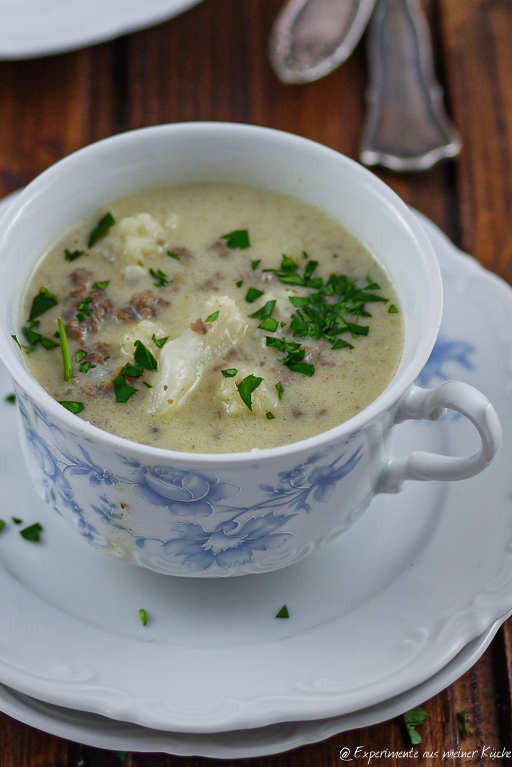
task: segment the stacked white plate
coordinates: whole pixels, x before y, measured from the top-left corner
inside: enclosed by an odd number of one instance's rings
[[[512,608],[512,534],[510,464],[512,449],[512,292],[506,284],[453,247],[435,226],[421,217],[440,260],[445,286],[445,312],[438,344],[418,383],[430,387],[447,378],[466,380],[484,392],[496,406],[504,428],[503,445],[494,463],[479,477],[451,484],[409,483],[399,496],[379,496],[356,525],[327,547],[295,565],[271,574],[214,580],[181,579],[158,575],[110,558],[86,545],[36,494],[26,482],[22,457],[15,438],[17,416],[15,407],[0,400],[0,517],[8,522],[0,536],[0,710],[40,729],[94,746],[124,751],[153,751],[224,758],[248,757],[275,753],[399,715],[449,685],[478,659]],[[441,423],[410,422],[397,427],[393,447],[397,454],[419,448],[464,455],[476,449],[477,438],[465,419],[449,413]],[[11,515],[45,528],[38,544],[24,540]],[[6,373],[0,370],[0,396],[12,391]],[[92,469],[89,480],[97,485],[109,480]],[[275,618],[282,605],[288,605],[289,619]],[[147,626],[140,623],[139,608],[147,610]],[[41,452],[40,461],[54,460]]]
[[[107,0],[86,0],[0,0],[0,59],[23,59],[59,53],[106,41],[137,30],[145,28],[174,17],[202,1],[200,0]]]

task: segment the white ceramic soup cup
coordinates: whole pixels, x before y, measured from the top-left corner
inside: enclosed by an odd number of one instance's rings
[[[358,519],[376,493],[399,491],[405,480],[458,480],[477,474],[491,461],[499,446],[501,430],[497,415],[486,398],[467,384],[449,381],[430,391],[413,385],[436,341],[442,310],[442,283],[436,258],[426,235],[404,203],[372,173],[337,152],[300,137],[260,127],[218,123],[193,123],[156,126],[112,137],[78,151],[45,171],[19,195],[0,222],[0,355],[13,378],[20,410],[28,472],[43,496],[92,544],[125,560],[162,573],[184,576],[214,577],[271,571],[295,562],[341,533]],[[222,455],[179,452],[140,444],[109,434],[70,413],[47,394],[27,370],[22,353],[11,336],[20,332],[20,296],[41,253],[73,222],[116,199],[148,188],[197,181],[241,182],[294,194],[338,219],[370,247],[390,274],[399,296],[405,324],[405,346],[399,370],[385,391],[358,415],[328,431],[296,443],[258,451]],[[393,425],[409,418],[438,419],[449,406],[472,420],[481,438],[481,451],[469,457],[450,457],[419,452],[398,460],[387,453],[386,440]]]

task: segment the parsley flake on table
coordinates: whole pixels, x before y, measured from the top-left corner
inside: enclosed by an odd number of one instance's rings
[[[253,375],[254,374],[250,374],[243,379],[243,380],[236,384],[237,389],[244,404],[252,411],[252,394],[260,385],[264,379]]]
[[[410,738],[411,744],[416,745],[421,743],[422,739],[420,734],[416,729],[428,716],[428,714],[422,706],[419,706],[403,714],[404,723]]]
[[[92,248],[97,241],[108,231],[115,222],[115,220],[109,211],[99,222],[94,228],[91,232],[89,238],[88,243],[88,247]]]
[[[25,528],[24,528],[19,531],[21,536],[26,540],[33,542],[40,542],[40,534],[43,530],[43,527],[37,522]]]
[[[58,303],[58,298],[45,287],[41,287],[38,294],[34,297],[29,315],[29,320],[33,320],[50,309]]]
[[[470,737],[467,719],[468,711],[467,709],[457,713],[457,718],[459,722],[462,733],[464,737]]]
[[[235,230],[227,234],[220,236],[220,239],[225,239],[227,247],[234,249],[245,249],[250,247],[249,235],[247,230]]]

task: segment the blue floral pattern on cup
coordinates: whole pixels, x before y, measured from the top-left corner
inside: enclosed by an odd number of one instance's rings
[[[312,502],[325,503],[333,493],[338,483],[356,467],[363,455],[362,445],[352,445],[354,437],[349,437],[343,444],[316,452],[290,469],[277,474],[274,484],[259,484],[258,498],[250,503],[234,503],[245,495],[245,488],[233,482],[221,481],[215,473],[183,469],[170,465],[146,465],[121,454],[114,455],[120,465],[115,468],[100,466],[91,456],[88,450],[74,438],[73,449],[61,428],[48,420],[46,414],[23,393],[18,391],[18,401],[27,440],[38,475],[38,483],[46,499],[61,513],[75,522],[81,535],[97,546],[105,546],[107,539],[99,528],[122,531],[139,551],[149,546],[154,551],[156,546],[159,558],[195,572],[218,568],[225,570],[254,563],[259,554],[279,549],[293,537],[292,522],[297,515],[311,512]],[[123,487],[156,511],[155,523],[159,530],[165,529],[168,534],[144,535],[138,533],[126,509],[127,504],[119,502],[118,496],[112,497],[110,492]],[[96,496],[91,496],[91,489],[96,489]]]

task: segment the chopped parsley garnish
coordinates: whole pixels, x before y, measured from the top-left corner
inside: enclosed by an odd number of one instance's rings
[[[164,337],[157,339],[155,335],[156,334],[153,334],[152,339],[155,344],[158,348],[162,348],[165,343],[168,339],[170,337]]]
[[[114,387],[116,399],[116,402],[120,403],[124,403],[128,401],[138,390],[134,387],[127,385],[125,379],[123,375],[117,375],[113,380]]]
[[[79,368],[80,371],[86,373],[87,373],[90,368],[91,364],[89,361],[85,361],[85,362],[80,363]]]
[[[274,309],[277,300],[269,300],[265,305],[255,312],[248,317],[253,318],[258,318],[264,320],[270,317]]]
[[[3,519],[0,519],[0,531],[4,528],[6,523],[5,522]]]
[[[266,346],[274,347],[281,351],[286,353],[285,357],[279,359],[279,361],[293,371],[302,373],[308,376],[312,376],[316,370],[312,363],[303,362],[305,355],[305,349],[300,347],[299,343],[286,339],[266,336]]]
[[[229,368],[231,369],[227,369],[221,370],[222,375],[226,378],[230,378],[235,376],[238,372],[238,370],[234,368]]]
[[[277,330],[279,323],[275,318],[269,317],[261,322],[258,327],[262,329],[270,332],[274,332]]]
[[[270,420],[273,419],[275,419],[275,416],[271,413],[273,412],[268,411],[266,414],[266,418]]]
[[[16,400],[16,396],[14,393],[8,394],[10,395],[5,396],[4,401],[11,404],[15,404]]]
[[[394,304],[392,304],[389,306],[388,313],[398,313],[398,309],[397,308]]]
[[[12,520],[14,524],[18,525],[23,523],[23,520],[20,518],[16,518],[18,517],[11,516],[11,520]]]
[[[40,538],[40,534],[43,530],[43,527],[37,522],[19,531],[21,536],[26,540],[33,542],[39,542]]]
[[[219,309],[211,314],[206,318],[205,322],[213,322],[218,319],[219,313]]]
[[[73,374],[69,346],[65,328],[61,318],[58,318],[58,322],[60,337],[60,342],[63,360],[64,372],[64,379],[66,382],[70,380]]]
[[[258,259],[251,262],[251,264],[252,270],[254,271],[261,262],[261,259]]]
[[[147,614],[145,609],[143,608],[142,607],[139,611],[139,615],[141,620],[142,625],[145,626],[147,625]]]
[[[144,374],[144,368],[139,363],[135,362],[136,363],[128,363],[124,366],[120,372],[120,375],[128,377],[138,377]]]
[[[75,358],[77,362],[80,362],[87,354],[88,353],[84,350],[79,350],[78,352],[77,350],[76,356]]]
[[[29,316],[29,320],[33,320],[50,309],[58,303],[57,297],[44,287],[41,287],[39,293],[34,297]]]
[[[275,384],[275,387],[277,391],[279,399],[282,399],[284,392],[284,387],[281,381],[280,381]]]
[[[90,317],[92,309],[90,305],[93,300],[93,296],[88,296],[79,303],[77,307],[78,312],[83,313]],[[85,318],[83,315],[77,314],[77,318],[82,322]]]
[[[106,288],[110,282],[110,280],[106,280],[99,282],[95,282],[91,287],[91,289],[98,289],[102,290]]]
[[[244,404],[252,411],[252,393],[257,389],[264,379],[253,375],[254,374],[250,374],[243,379],[243,380],[236,384],[237,389]]]
[[[175,252],[168,250],[167,253],[168,256],[176,260],[181,260],[180,258]]]
[[[286,619],[290,617],[288,609],[286,603],[279,611],[276,615],[275,617],[278,618],[284,618]]]
[[[250,287],[247,292],[245,299],[248,303],[252,303],[256,300],[261,296],[263,295],[263,291],[257,289],[252,287]]]
[[[153,386],[147,382],[145,381],[142,382],[146,388],[153,388]]]
[[[65,260],[72,261],[73,261],[85,253],[85,251],[82,251],[76,250],[72,252],[70,250],[66,249],[65,250]]]
[[[115,222],[115,220],[109,211],[99,222],[90,234],[88,242],[88,247],[91,248],[110,228]]]
[[[23,348],[18,339],[16,335],[14,334],[12,334],[11,337],[15,342],[21,351],[22,347]]]
[[[59,401],[59,405],[60,404],[71,412],[77,414],[81,412],[85,407],[83,403],[75,401]]]
[[[33,351],[39,342],[47,351],[57,347],[57,343],[50,339],[45,337],[34,328],[39,328],[40,320],[29,320],[26,325],[22,327],[22,333],[30,346],[29,348],[25,347],[26,351]]]
[[[157,287],[163,287],[169,285],[172,280],[170,281],[165,274],[160,268],[156,272],[151,267],[149,270],[150,275],[155,279],[154,285]]]
[[[416,727],[420,725],[428,716],[428,714],[422,706],[419,706],[407,712],[403,716],[404,722],[410,738],[411,744],[416,745],[421,743],[422,741],[421,735],[417,732]]]
[[[234,249],[245,249],[250,247],[249,235],[247,230],[236,230],[226,234],[220,236],[220,239],[225,239],[227,247]]]
[[[244,281],[242,280],[240,280],[236,282],[236,285],[239,289],[242,286]]]
[[[463,736],[466,737],[470,737],[470,734],[468,726],[467,717],[468,711],[467,709],[457,713],[457,718],[459,722]]]
[[[134,360],[138,363],[146,370],[156,370],[158,367],[158,363],[153,355],[145,346],[140,340],[136,340],[135,345]]]

